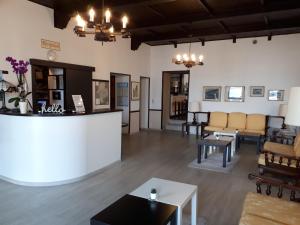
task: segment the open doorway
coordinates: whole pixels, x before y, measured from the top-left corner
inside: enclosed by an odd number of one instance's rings
[[[123,110],[122,113],[122,133],[129,133],[130,131],[130,85],[131,79],[130,75],[117,73],[111,73],[110,76],[110,83],[111,109],[119,109]]]
[[[149,127],[149,117],[150,99],[150,78],[148,77],[140,77],[140,129],[148,129]]]
[[[187,118],[188,104],[189,95],[189,91],[190,71],[164,71],[162,75],[162,130],[176,130],[180,131],[182,123],[186,122]]]

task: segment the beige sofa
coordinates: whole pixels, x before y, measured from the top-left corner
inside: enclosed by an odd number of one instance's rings
[[[201,136],[205,138],[205,134],[211,133],[215,131],[238,131],[244,134],[254,134],[258,135],[265,136],[267,132],[267,122],[268,118],[266,115],[258,114],[247,114],[239,112],[226,113],[224,112],[210,112],[208,115],[208,123],[202,123],[201,130]]]
[[[272,197],[254,193],[248,193],[245,200],[241,217],[239,225],[300,225],[300,204],[295,202],[287,201]]]

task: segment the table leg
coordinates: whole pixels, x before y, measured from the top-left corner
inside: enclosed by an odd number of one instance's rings
[[[184,136],[184,122],[182,125],[182,136]]]
[[[235,137],[231,144],[231,156],[233,157],[235,155],[236,149],[236,139]]]
[[[228,162],[231,162],[231,144],[227,146],[228,156]]]
[[[190,135],[190,127],[191,126],[187,125],[187,135]]]
[[[223,166],[225,169],[226,165],[227,153],[227,147],[224,147],[223,152]]]
[[[206,149],[208,149],[206,145],[204,145],[204,146],[205,159],[207,159],[208,155],[208,150]]]
[[[179,207],[177,209],[177,225],[182,225],[182,209],[183,208]]]
[[[192,198],[191,205],[191,225],[197,225],[197,193],[196,191]]]
[[[197,163],[200,164],[201,163],[202,155],[202,145],[200,144],[198,144],[198,158]]]
[[[196,124],[196,139],[200,138],[199,137],[199,128]]]

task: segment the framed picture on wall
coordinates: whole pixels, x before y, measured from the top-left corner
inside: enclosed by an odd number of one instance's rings
[[[226,86],[225,89],[225,101],[230,102],[244,102],[245,98],[245,87],[243,86]]]
[[[269,90],[268,93],[268,100],[271,101],[283,101],[284,99],[284,90]]]
[[[140,83],[138,82],[132,81],[131,84],[131,99],[132,101],[136,101],[140,99]]]
[[[109,81],[107,80],[101,80],[93,79],[93,90],[94,108],[96,109],[109,108]]]
[[[265,87],[263,86],[250,86],[250,97],[264,97],[265,95]]]
[[[203,89],[203,101],[221,101],[221,93],[222,87],[220,86],[204,86]]]

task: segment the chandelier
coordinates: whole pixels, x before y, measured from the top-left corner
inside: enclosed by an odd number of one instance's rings
[[[112,23],[111,22],[111,17],[112,15],[110,10],[108,8],[105,12],[104,7],[104,0],[102,2],[102,15],[101,22],[97,22],[96,19],[96,13],[94,9],[92,7],[88,12],[89,21],[85,21],[78,12],[77,17],[76,15],[77,26],[75,26],[74,31],[79,37],[86,37],[86,35],[94,35],[94,40],[96,41],[105,42],[112,42],[116,41],[116,36],[119,35],[123,38],[130,38],[130,34],[131,33],[126,30],[129,19],[126,15],[123,16],[121,21],[122,23],[122,27],[121,31],[117,32],[116,32]]]
[[[191,54],[191,43],[189,43],[189,52],[187,55],[186,53],[182,55],[181,54],[177,54],[172,60],[172,62],[178,65],[184,64],[187,68],[190,68],[196,65],[200,65],[200,66],[204,65],[203,60],[203,55],[199,55],[198,59],[195,54]]]

